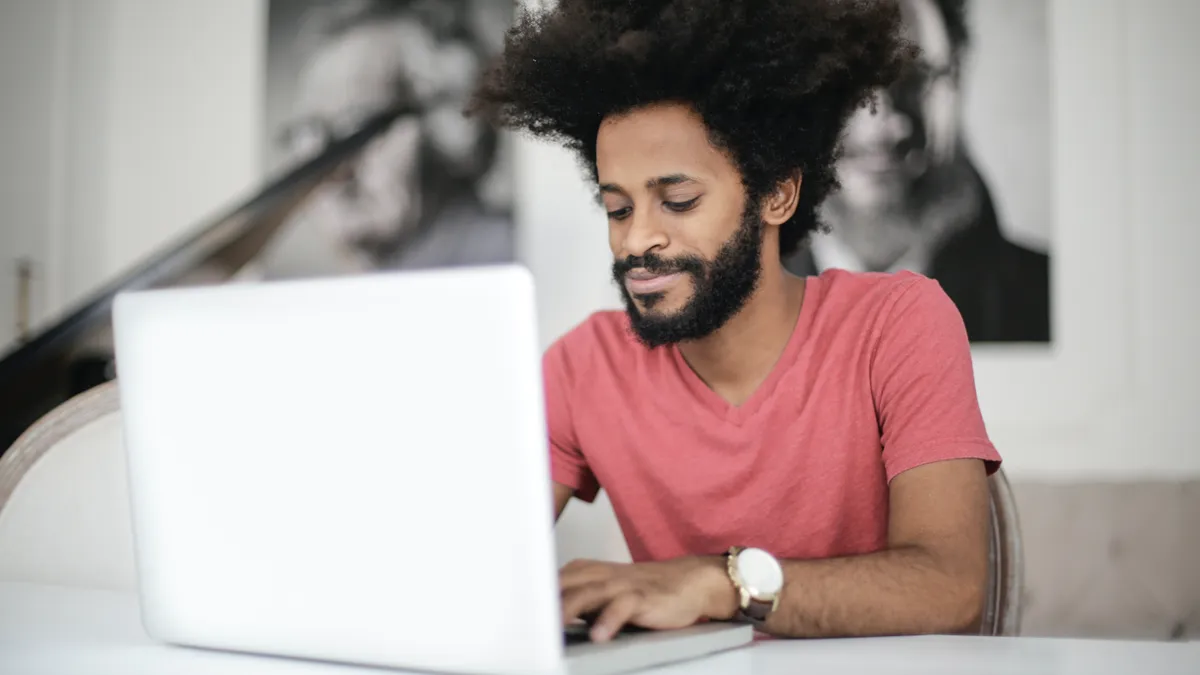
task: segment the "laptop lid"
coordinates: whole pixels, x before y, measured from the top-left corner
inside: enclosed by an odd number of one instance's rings
[[[517,265],[126,293],[115,299],[114,327],[143,615],[150,635],[177,644],[436,671],[511,673],[552,672],[563,662],[540,355],[531,275]],[[478,631],[455,630],[466,621],[480,625]]]

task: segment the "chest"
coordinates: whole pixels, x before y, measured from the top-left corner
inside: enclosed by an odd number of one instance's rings
[[[841,473],[859,474],[866,466],[881,464],[880,427],[867,375],[850,369],[818,371],[799,373],[775,383],[772,390],[751,399],[746,407],[722,405],[686,389],[671,387],[652,378],[626,384],[619,393],[619,404],[601,405],[580,417],[577,429],[580,447],[598,478],[623,476],[670,477],[670,491],[678,496],[717,498],[748,485],[785,485],[813,481],[829,483]]]
[[[754,411],[715,408],[695,399],[655,397],[652,388],[624,392],[626,404],[591,413],[578,429],[580,445],[589,465],[610,498],[634,555],[645,560],[716,551],[753,541],[794,558],[870,549],[878,545],[885,529],[886,487],[882,465],[879,425],[868,383],[843,374],[840,379],[802,378],[782,382]]]

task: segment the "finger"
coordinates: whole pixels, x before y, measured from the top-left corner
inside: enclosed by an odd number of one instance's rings
[[[612,639],[625,625],[629,623],[642,607],[644,595],[636,591],[627,591],[615,597],[606,605],[590,631],[592,642],[606,642]]]
[[[560,589],[568,589],[587,584],[601,582],[609,579],[614,575],[615,566],[610,563],[595,561],[573,561],[560,570],[559,577]]]
[[[559,572],[565,572],[579,569],[580,568],[587,567],[595,564],[599,561],[584,559],[573,559],[561,568]]]
[[[574,621],[591,612],[597,612],[603,608],[614,598],[627,591],[628,587],[625,583],[614,580],[580,585],[564,591],[562,595],[562,608],[564,624]]]

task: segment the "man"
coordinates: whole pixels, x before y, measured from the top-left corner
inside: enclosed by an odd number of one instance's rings
[[[602,486],[608,493],[635,562],[625,565],[576,560],[560,571],[564,620],[589,619],[594,640],[606,640],[627,623],[660,630],[708,620],[745,620],[778,637],[969,631],[977,621],[984,595],[987,553],[988,475],[1001,460],[987,437],[976,399],[969,346],[960,316],[936,283],[915,274],[828,273],[806,279],[789,274],[781,263],[818,224],[817,208],[835,186],[834,164],[839,136],[850,113],[906,70],[914,54],[901,37],[900,11],[892,2],[677,0],[567,0],[554,10],[522,16],[512,29],[504,56],[483,81],[472,107],[504,124],[562,141],[582,156],[606,208],[615,277],[627,311],[599,312],[552,345],[543,359],[556,514],[574,497],[589,502]]]
[[[837,173],[843,188],[824,203],[821,214],[832,227],[831,234],[814,238],[811,250],[800,251],[785,262],[789,270],[802,275],[832,268],[874,271],[913,270],[937,279],[962,312],[971,341],[1046,341],[1050,340],[1048,256],[1008,241],[1001,232],[989,191],[978,173],[962,137],[960,111],[961,73],[967,37],[964,0],[901,0],[906,34],[922,48],[919,67],[879,93],[875,110],[860,110],[850,121]]]
[[[347,170],[317,190],[266,249],[260,262],[267,277],[278,278],[362,272],[378,269],[407,269],[510,261],[514,254],[507,166],[497,158],[500,138],[486,124],[463,118],[461,111],[495,38],[486,32],[502,33],[502,21],[475,21],[476,15],[495,15],[495,2],[437,2],[418,0],[346,0],[319,5],[304,18],[300,40],[310,54],[300,74],[295,117],[279,138],[292,164],[313,157],[332,140],[352,133],[373,116],[398,106],[411,109],[368,146]]]

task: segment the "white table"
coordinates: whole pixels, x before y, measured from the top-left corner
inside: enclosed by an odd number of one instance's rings
[[[747,648],[653,671],[657,675],[802,675],[828,673],[848,673],[869,675],[914,674],[1095,675],[1109,673],[1200,675],[1200,643],[1161,643],[1023,638],[927,637],[808,641],[764,641]],[[391,671],[171,647],[152,642],[142,630],[136,598],[132,594],[0,582],[0,673],[18,675],[82,675],[118,673],[125,675],[377,675]]]

